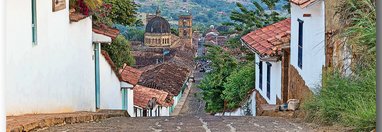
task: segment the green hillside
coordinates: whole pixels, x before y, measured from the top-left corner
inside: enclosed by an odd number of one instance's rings
[[[168,19],[175,27],[179,14],[188,10],[191,12],[194,18],[194,27],[207,27],[211,25],[219,25],[224,22],[229,22],[231,18],[229,18],[231,11],[237,8],[235,3],[238,2],[242,3],[247,6],[248,9],[253,9],[253,5],[249,2],[252,0],[136,0],[134,1],[140,5],[139,12],[148,13],[155,13],[156,7],[159,6],[162,12],[162,16]],[[282,9],[279,6],[275,9]]]

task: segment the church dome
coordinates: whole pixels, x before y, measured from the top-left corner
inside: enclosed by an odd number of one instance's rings
[[[163,18],[159,16],[157,16],[148,21],[146,28],[146,33],[171,33],[170,26],[170,25],[167,20],[166,20]]]

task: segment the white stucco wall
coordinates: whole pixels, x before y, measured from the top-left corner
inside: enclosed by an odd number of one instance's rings
[[[128,97],[127,110],[128,112],[131,117],[135,117],[134,108],[134,96],[133,98],[134,94],[133,91],[135,90],[131,89],[128,89],[127,92],[128,93],[127,97],[128,95],[127,99]]]
[[[100,55],[100,103],[100,108],[103,109],[113,109],[122,110],[122,94],[120,84],[120,82],[117,76],[103,55]]]
[[[170,107],[162,107],[160,112],[160,116],[170,116]]]
[[[5,7],[5,2],[6,1],[2,0],[0,2],[0,43],[2,43],[0,46],[0,132],[6,131],[6,120],[5,107],[4,103],[5,103],[4,93],[5,85],[5,45]]]
[[[307,86],[312,90],[321,84],[321,80],[322,68],[325,64],[325,16],[324,18],[325,11],[324,4],[323,0],[320,0],[305,8],[302,8],[296,5],[291,4],[291,41],[290,49],[291,53],[290,63],[297,69],[299,73],[305,81]],[[302,70],[298,66],[298,34],[299,26],[298,19],[304,20],[303,29],[303,49]],[[311,17],[303,17],[303,14],[311,14]]]
[[[170,116],[170,111],[169,113],[170,107],[160,107],[159,110],[159,116]],[[134,113],[133,116],[131,114],[131,117],[141,117],[143,116],[143,109],[139,107],[135,106],[137,109],[137,113],[133,112]],[[156,114],[158,111],[158,109],[156,109],[160,106],[156,106],[152,111],[153,112],[152,116],[156,116]],[[147,112],[148,116],[150,115],[150,111]],[[138,114],[137,115],[137,116],[134,115]]]
[[[15,1],[11,0],[6,2],[6,69],[6,82],[7,82],[5,91],[6,107],[7,115],[14,115],[30,113],[50,113],[61,112],[84,111],[95,111],[95,99],[94,66],[92,42],[92,22],[89,17],[79,22],[73,23],[69,22],[69,8],[56,12],[52,12],[52,1],[48,0],[37,0],[37,23],[38,45],[32,45],[31,10],[31,0],[19,0]]]
[[[262,89],[259,88],[259,66],[257,65],[255,65],[256,69],[255,68],[256,77],[255,75],[256,84],[255,86],[256,88],[262,96],[262,97],[266,99],[266,101],[270,104],[276,104],[276,96],[280,99],[282,98],[281,91],[281,77],[282,79],[281,72],[281,61],[275,62],[268,62],[272,64],[271,69],[271,81],[270,98],[267,97],[267,65],[266,61],[263,61],[263,67],[262,65],[263,70],[262,75],[263,80],[262,85]],[[256,53],[256,63],[258,64],[260,60],[259,56]]]

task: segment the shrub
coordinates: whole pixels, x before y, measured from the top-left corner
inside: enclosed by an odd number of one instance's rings
[[[255,80],[255,76],[254,71],[255,69],[252,63],[250,63],[240,67],[239,67],[234,71],[227,77],[227,81],[224,84],[224,88],[223,95],[222,95],[224,99],[227,103],[227,108],[229,109],[233,109],[238,108],[242,101],[244,101],[248,95],[249,91],[254,88],[255,82],[252,80]]]
[[[135,65],[135,60],[130,51],[131,51],[131,46],[129,42],[130,41],[127,41],[123,35],[119,35],[115,40],[113,40],[112,44],[108,45],[103,45],[102,48],[103,50],[107,51],[113,61],[117,67],[117,68],[121,68],[122,67],[124,63],[126,63],[131,66],[134,65]]]

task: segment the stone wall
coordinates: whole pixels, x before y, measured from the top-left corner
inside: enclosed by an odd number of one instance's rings
[[[263,98],[259,92],[258,90],[257,92],[256,88],[254,92],[256,93],[255,100],[256,98],[256,116],[261,116],[261,115],[263,112],[261,105],[266,104],[268,104],[265,98]]]
[[[301,76],[298,72],[296,68],[292,65],[290,65],[289,68],[289,82],[288,95],[288,99],[299,99],[301,103],[302,102],[308,98],[312,96],[313,93],[310,90],[306,85],[305,82]]]
[[[346,46],[347,40],[347,39],[342,36],[341,33],[343,33],[343,27],[344,23],[339,19],[339,14],[337,13],[337,9],[341,4],[345,0],[326,0],[325,3],[325,18],[326,26],[325,24],[326,34],[326,61],[325,65],[330,68],[334,68],[340,70],[344,75],[348,75],[352,73],[351,69],[352,69],[351,65],[353,57],[352,52],[352,47]]]

